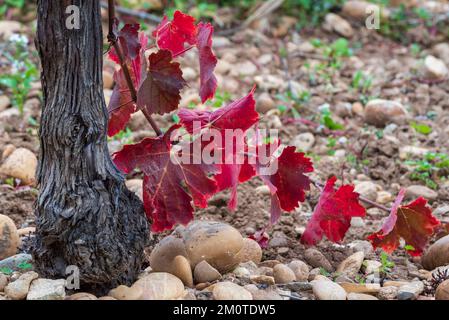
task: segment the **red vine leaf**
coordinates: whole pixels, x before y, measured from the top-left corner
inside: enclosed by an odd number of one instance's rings
[[[336,177],[331,177],[327,182],[324,188],[313,213],[312,217],[308,223],[305,231],[301,238],[301,242],[309,245],[313,245],[319,242],[324,235],[332,242],[341,242],[350,226],[351,217],[364,217],[366,213],[365,208],[359,204],[359,194],[354,191],[354,187],[350,185],[344,185],[334,191],[334,186],[336,181]]]
[[[200,77],[200,95],[202,103],[206,102],[209,99],[214,97],[217,86],[217,80],[213,72],[217,64],[217,59],[215,55],[212,50],[212,35],[214,30],[213,26],[209,23],[198,23],[198,32],[197,47],[199,51]]]
[[[109,116],[108,131],[108,136],[113,136],[123,130],[128,122],[132,114],[137,111],[136,105],[132,98],[131,93],[125,78],[123,70],[120,68],[114,71],[114,80],[115,84],[108,107]],[[138,50],[138,55],[131,60],[131,56],[127,55],[125,59],[134,87],[138,87],[141,80],[142,71],[146,69],[146,65],[144,57],[144,52],[146,48],[148,39],[143,33],[135,34],[135,39],[138,39],[138,45],[134,43],[131,47],[131,51]],[[108,53],[112,60],[119,62],[114,50],[112,50]],[[136,27],[129,27],[130,31],[125,32],[137,32],[139,25],[131,25]],[[125,29],[129,25],[125,25],[121,32]]]
[[[131,61],[135,59],[139,56],[142,45],[141,41],[142,39],[139,33],[140,24],[125,24],[123,28],[118,32],[117,36],[117,40],[119,41],[125,60]],[[114,48],[112,47],[109,53],[109,58],[118,64],[120,64],[120,61],[116,52]]]
[[[261,229],[248,237],[248,238],[253,240],[257,242],[263,250],[264,249],[268,247],[269,240],[269,236],[266,232],[265,229]]]
[[[280,156],[275,159],[277,168],[274,174],[267,176],[260,176],[270,189],[271,193],[271,224],[276,223],[280,217],[282,210],[289,212],[293,210],[299,206],[299,202],[305,202],[305,191],[310,190],[310,179],[304,174],[313,172],[313,165],[309,158],[305,157],[303,153],[296,152],[296,147],[289,146],[284,148]],[[273,166],[273,162],[269,165]]]
[[[168,113],[177,109],[181,98],[180,92],[186,83],[182,76],[182,72],[179,63],[172,61],[172,55],[170,51],[166,50],[161,50],[155,53],[154,53],[149,56],[149,69],[145,79],[143,81],[139,88],[137,95],[137,106],[141,109],[146,108],[148,112],[161,114]]]
[[[126,125],[129,121],[131,116],[136,110],[136,105],[132,99],[131,94],[122,71],[121,70],[114,72],[114,80],[116,84],[113,90],[109,104],[108,109],[109,113],[108,132],[108,136],[111,137],[115,135],[125,128]]]
[[[237,161],[237,157],[242,156],[241,152],[244,152],[245,148],[244,142],[236,138],[232,145],[232,149],[226,148],[226,143],[225,139],[226,135],[225,130],[239,130],[243,133],[259,121],[259,116],[255,109],[254,89],[246,96],[212,112],[208,111],[200,111],[185,109],[181,109],[178,113],[182,124],[188,132],[196,134],[204,128],[208,128],[217,130],[221,133],[222,139],[219,145],[221,149],[222,161],[220,167],[220,173],[214,177],[217,182],[218,188],[220,190],[231,188],[231,198],[229,204],[230,209],[235,209],[237,202],[237,187],[240,181],[239,178],[241,174],[242,164]],[[244,174],[250,174],[247,170]]]
[[[375,248],[380,247],[389,254],[399,247],[401,238],[405,240],[406,245],[409,246],[408,253],[413,256],[420,256],[422,253],[429,239],[440,225],[439,220],[435,218],[432,214],[431,208],[427,206],[427,200],[421,197],[406,205],[402,206],[400,205],[405,195],[405,189],[401,189],[392,207],[390,214],[385,221],[381,230],[369,236],[368,239],[372,243]]]
[[[139,34],[140,24],[126,24],[120,31],[118,36],[123,52],[124,56],[129,58],[130,60],[134,60],[139,54],[141,48],[141,44],[139,40]]]
[[[144,174],[143,193],[144,206],[147,216],[153,221],[152,230],[158,232],[172,228],[177,223],[186,224],[193,219],[193,212],[192,199],[194,205],[200,207],[206,207],[208,198],[216,192],[217,188],[215,181],[207,176],[216,173],[217,169],[214,165],[198,164],[184,164],[176,161],[171,155],[173,151],[170,137],[174,130],[178,129],[180,125],[174,125],[162,137],[154,138],[146,138],[137,144],[127,145],[120,151],[114,154],[114,161],[118,168],[127,174],[138,166]]]
[[[249,94],[245,97],[235,101],[226,106],[213,111],[200,111],[183,108],[178,112],[178,116],[180,117],[181,123],[189,133],[196,133],[206,126],[222,131],[228,129],[232,130],[241,129],[243,132],[247,130],[259,121],[259,116],[255,109],[254,93],[255,89],[254,87]],[[198,126],[194,129],[194,122],[198,122]]]
[[[174,16],[172,21],[168,21],[168,19],[165,15],[159,26],[154,30],[152,35],[156,38],[157,44],[160,49],[166,49],[171,51],[174,57],[176,56],[184,51],[184,47],[185,43],[192,45],[196,44],[197,29],[194,18],[179,11],[175,11]]]

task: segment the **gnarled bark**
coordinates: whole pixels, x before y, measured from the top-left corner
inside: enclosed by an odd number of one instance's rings
[[[81,284],[86,288],[104,290],[120,283],[128,284],[134,280],[142,265],[144,257],[144,246],[148,241],[149,230],[141,201],[125,187],[124,178],[111,161],[108,151],[106,133],[108,116],[103,95],[102,73],[103,43],[99,0],[40,0],[38,4],[38,23],[36,44],[40,55],[42,66],[41,78],[44,98],[40,134],[41,151],[37,175],[40,191],[36,207],[37,225],[36,241],[33,253],[36,268],[41,275],[49,277],[65,277],[66,266],[73,265],[79,267]],[[67,29],[65,19],[70,15],[65,12],[68,5],[77,5],[80,13],[80,29]]]

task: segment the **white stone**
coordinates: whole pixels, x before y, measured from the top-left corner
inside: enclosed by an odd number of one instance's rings
[[[4,174],[4,175],[20,179],[24,184],[33,184],[35,181],[35,173],[37,166],[37,158],[34,153],[29,150],[25,148],[18,148],[4,161],[0,168],[0,173]]]
[[[437,192],[425,186],[421,185],[411,185],[406,188],[406,196],[410,198],[424,197],[428,200],[436,200],[438,196]]]
[[[64,300],[66,295],[65,288],[65,280],[63,279],[56,280],[46,279],[35,279],[31,284],[30,289],[27,296],[27,300]]]
[[[447,67],[443,61],[433,56],[430,55],[425,58],[424,63],[425,71],[427,75],[428,76],[432,78],[438,79],[442,79],[446,78],[449,72],[448,68]]]
[[[325,28],[329,31],[333,31],[342,36],[348,38],[353,36],[354,32],[354,31],[350,24],[343,18],[333,13],[328,13],[325,17],[324,24]]]
[[[213,296],[215,300],[253,300],[252,294],[244,288],[234,283],[227,281],[221,282],[216,284],[213,289]]]
[[[345,290],[338,284],[334,282],[325,280],[315,280],[311,282],[312,288],[314,294],[318,300],[346,300],[347,294]]]
[[[295,146],[298,150],[303,152],[307,152],[312,148],[315,143],[315,138],[313,134],[309,132],[299,134],[291,140],[291,145]]]
[[[354,191],[358,193],[362,196],[367,198],[370,200],[375,201],[377,197],[377,185],[370,181],[363,181],[361,182],[355,183],[355,186]]]
[[[360,251],[353,254],[341,262],[338,268],[337,269],[337,273],[351,277],[355,277],[359,271],[362,265],[365,255],[363,251]]]

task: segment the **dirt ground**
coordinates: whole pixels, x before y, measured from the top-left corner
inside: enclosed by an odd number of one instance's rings
[[[410,179],[411,169],[406,160],[419,160],[422,155],[400,158],[400,150],[405,146],[424,148],[429,152],[448,153],[449,95],[449,84],[448,80],[434,81],[419,74],[423,58],[430,54],[436,55],[433,49],[442,39],[419,39],[421,33],[416,29],[408,44],[400,44],[354,22],[354,35],[348,40],[352,55],[338,59],[341,64],[340,68],[329,68],[321,75],[319,70],[312,78],[313,67],[327,61],[322,49],[311,45],[318,39],[327,46],[342,36],[321,28],[297,30],[290,27],[284,35],[276,37],[264,31],[263,27],[254,26],[227,37],[216,36],[214,49],[221,63],[217,68],[220,95],[225,101],[242,97],[257,83],[256,102],[267,93],[271,100],[268,110],[262,110],[262,126],[279,129],[282,143],[289,145],[298,134],[309,132],[316,141],[307,153],[313,159],[315,171],[313,176],[324,182],[332,174],[347,183],[370,181],[381,191],[389,192],[393,196],[384,206],[390,206],[399,189],[425,183]],[[239,186],[239,204],[234,213],[225,206],[230,193],[225,191],[213,197],[208,208],[195,212],[196,219],[220,220],[229,223],[248,236],[264,228],[270,237],[269,245],[263,252],[264,260],[275,259],[281,261],[302,260],[305,248],[299,241],[320,193],[313,187],[301,207],[292,213],[285,213],[276,225],[268,226],[270,202],[269,196],[255,190],[263,183],[256,178]],[[25,105],[25,116],[0,114],[0,155],[11,145],[27,148],[37,154],[39,144],[36,126],[29,123],[30,115],[38,122],[40,105]],[[379,230],[387,213],[375,208],[368,208],[366,220],[353,225],[341,244],[334,244],[325,240],[316,247],[336,266],[352,252],[353,245],[365,239],[367,235]],[[5,176],[0,187],[0,213],[10,216],[19,228],[33,226],[33,207],[37,192],[34,187],[8,186]],[[374,97],[398,101],[408,110],[410,121],[381,128],[366,124],[363,111],[366,100]],[[392,256],[395,265],[389,279],[413,279],[421,267],[419,259],[412,259],[400,248]],[[449,184],[441,175],[435,179],[437,197],[430,203],[436,216],[444,222],[449,222]],[[190,51],[180,64],[189,66],[190,82],[180,106],[199,103],[197,88],[198,80],[196,56]],[[331,131],[320,124],[320,107],[328,103],[334,121],[343,125],[343,129]],[[147,134],[150,129],[141,115],[135,115],[130,125],[133,132],[130,137],[134,142]],[[352,86],[354,76],[359,70],[370,76],[371,84],[363,94]],[[412,120],[432,127],[432,132],[428,135],[417,132],[410,124]],[[286,97],[289,87],[306,96],[297,103]],[[161,127],[167,127],[172,120],[170,115],[157,119]],[[277,29],[283,26],[278,16],[269,20]],[[123,141],[110,140],[111,151],[118,149]],[[375,251],[366,257],[378,260],[380,251]],[[111,63],[105,55],[105,70],[111,70]],[[25,24],[26,34],[33,38],[29,25]],[[289,111],[290,106],[295,108],[300,117]],[[413,50],[414,43],[419,43],[419,53]],[[278,106],[287,106],[287,111],[280,110]],[[139,178],[140,174],[133,174],[130,178]],[[109,88],[105,90],[106,97],[111,93]],[[163,237],[166,233],[154,237]]]

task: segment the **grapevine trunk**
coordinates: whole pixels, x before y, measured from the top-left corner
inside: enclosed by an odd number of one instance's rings
[[[40,0],[38,6],[37,46],[42,64],[42,84],[44,103],[42,114],[40,134],[40,158],[37,175],[40,192],[36,205],[37,231],[33,254],[37,271],[44,277],[66,278],[66,267],[73,265],[79,268],[82,287],[98,291],[104,291],[118,284],[129,284],[135,280],[144,260],[144,247],[148,241],[148,226],[141,201],[125,187],[124,178],[114,165],[108,151],[106,135],[108,116],[103,94],[102,73],[103,41],[99,0],[60,1]],[[65,13],[68,5],[78,6],[80,14],[80,29],[67,29],[66,20],[70,13]]]

